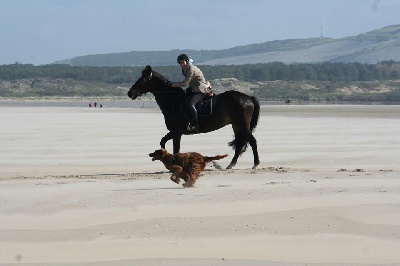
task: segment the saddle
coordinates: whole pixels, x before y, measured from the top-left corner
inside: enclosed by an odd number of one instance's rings
[[[202,116],[209,116],[213,114],[213,107],[215,104],[216,99],[216,95],[215,93],[211,91],[203,96],[203,97],[196,105],[197,112],[199,117]],[[185,95],[180,104],[180,109],[183,114],[189,117],[190,117],[190,112],[188,107],[188,103],[193,94],[193,93],[189,87],[186,91]]]

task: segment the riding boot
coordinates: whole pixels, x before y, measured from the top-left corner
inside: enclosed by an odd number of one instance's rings
[[[188,130],[193,131],[199,132],[200,131],[199,126],[197,111],[196,107],[193,105],[189,106],[189,107],[192,119],[192,121],[188,126]]]

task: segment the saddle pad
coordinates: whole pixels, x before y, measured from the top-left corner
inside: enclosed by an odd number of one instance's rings
[[[213,114],[213,107],[215,104],[215,97],[210,98],[205,100],[202,100],[203,104],[199,106],[199,105],[196,106],[198,113],[198,117],[205,116],[209,116]],[[190,112],[187,106],[183,100],[180,107],[182,113],[187,116],[190,117]]]

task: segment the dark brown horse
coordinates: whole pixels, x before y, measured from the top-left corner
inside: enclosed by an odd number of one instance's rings
[[[199,116],[200,129],[200,133],[207,133],[221,128],[231,123],[234,133],[234,140],[229,142],[229,146],[234,148],[235,154],[227,169],[230,169],[236,165],[238,157],[244,152],[249,143],[253,151],[254,161],[253,170],[260,164],[257,148],[257,142],[252,133],[257,125],[260,111],[260,106],[257,99],[237,91],[227,91],[213,97],[214,106],[212,114],[208,116]],[[146,66],[142,72],[142,75],[130,89],[127,95],[133,100],[148,92],[152,93],[164,116],[166,126],[169,131],[161,140],[160,144],[163,149],[167,141],[173,139],[173,153],[179,153],[180,149],[180,144],[182,135],[189,135],[194,133],[187,130],[187,126],[190,121],[190,117],[184,114],[181,109],[181,102],[184,100],[186,92],[181,88],[174,88],[167,85],[167,79],[158,73],[152,70],[150,66]]]

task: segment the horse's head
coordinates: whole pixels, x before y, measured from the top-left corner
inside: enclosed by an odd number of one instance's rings
[[[151,81],[153,74],[152,68],[148,65],[143,69],[141,77],[133,84],[128,93],[128,96],[133,100],[142,95],[147,93],[151,91],[152,87]]]

